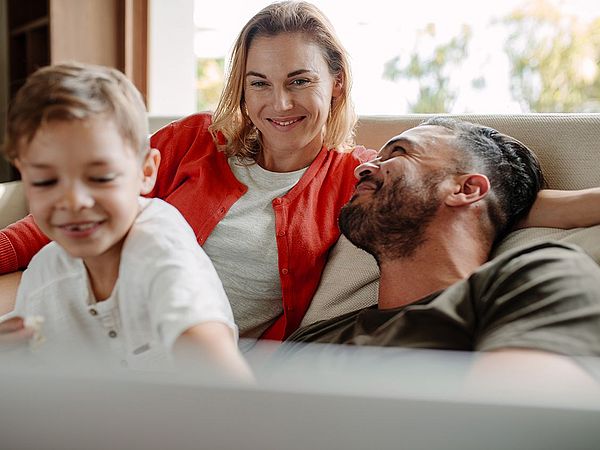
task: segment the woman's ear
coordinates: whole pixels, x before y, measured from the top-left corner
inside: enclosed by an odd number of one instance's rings
[[[332,94],[332,98],[334,99],[341,96],[343,92],[344,82],[344,78],[342,72],[335,77],[334,82]]]
[[[456,177],[453,190],[446,196],[445,204],[449,206],[465,206],[476,202],[484,198],[490,190],[490,183],[488,177],[482,174],[467,174]]]
[[[156,181],[157,173],[160,163],[161,157],[159,150],[151,148],[146,156],[142,166],[142,184],[140,192],[143,195],[148,194],[152,190],[154,186]]]

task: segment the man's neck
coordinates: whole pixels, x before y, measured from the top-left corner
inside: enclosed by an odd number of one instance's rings
[[[428,295],[447,288],[453,284],[468,277],[487,260],[491,245],[482,241],[480,235],[472,234],[467,230],[453,230],[451,226],[444,231],[437,233],[435,237],[429,237],[423,245],[411,257],[394,259],[380,259],[379,309],[390,309],[414,303]]]

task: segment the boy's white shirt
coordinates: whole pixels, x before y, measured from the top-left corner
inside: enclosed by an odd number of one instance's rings
[[[96,303],[89,284],[89,278],[82,260],[69,256],[55,241],[48,244],[33,258],[23,275],[17,295],[15,313],[21,316],[42,316],[44,320],[42,330],[45,341],[37,352],[53,351],[64,356],[65,348],[81,353],[93,360],[103,353],[116,362],[136,368],[161,365],[170,361],[170,352],[175,341],[185,330],[200,323],[212,321],[224,323],[232,329],[237,340],[238,332],[228,300],[220,280],[210,260],[199,245],[191,228],[177,209],[162,200],[140,198],[140,211],[125,240],[122,251],[118,279],[110,297],[103,301]]]

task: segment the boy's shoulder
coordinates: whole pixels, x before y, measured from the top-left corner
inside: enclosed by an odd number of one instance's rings
[[[47,289],[51,285],[65,279],[81,276],[86,273],[81,259],[72,257],[59,245],[55,242],[50,242],[45,246],[33,257],[24,273],[20,285],[20,289],[26,290],[30,294],[41,289]]]
[[[123,258],[127,259],[131,257],[137,258],[141,256],[145,259],[162,257],[172,254],[176,254],[186,249],[195,250],[200,248],[193,230],[181,213],[172,205],[160,199],[154,198],[140,198],[140,212],[128,234],[123,249]]]

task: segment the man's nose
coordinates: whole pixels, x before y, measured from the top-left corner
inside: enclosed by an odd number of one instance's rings
[[[360,180],[361,178],[372,175],[377,171],[378,171],[380,167],[379,162],[380,164],[380,158],[376,158],[361,164],[355,168],[354,174],[356,178]]]
[[[94,199],[86,187],[79,183],[75,183],[65,187],[61,193],[61,197],[58,203],[58,208],[77,211],[86,208],[91,208],[94,203]]]

